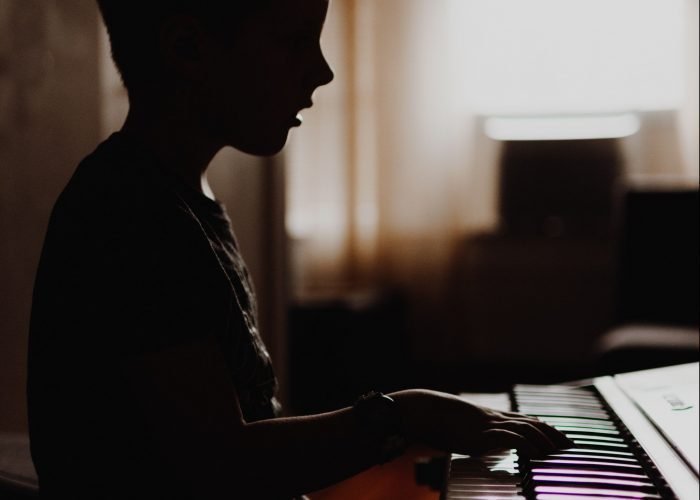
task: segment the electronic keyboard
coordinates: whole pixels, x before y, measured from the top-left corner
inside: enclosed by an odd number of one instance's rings
[[[475,457],[453,454],[447,460],[446,479],[441,498],[445,500],[508,500],[523,499],[552,500],[665,499],[698,500],[700,496],[698,485],[698,408],[699,364],[694,363],[670,367],[596,378],[589,381],[555,385],[517,385],[509,393],[493,394],[463,394],[462,397],[474,403],[502,410],[512,410],[539,418],[563,432],[574,442],[575,447],[535,459],[519,457],[515,450],[507,450],[485,456]]]

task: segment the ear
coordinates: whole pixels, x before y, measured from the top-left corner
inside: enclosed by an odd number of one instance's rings
[[[171,16],[166,20],[160,30],[159,45],[161,54],[167,70],[177,75],[192,81],[200,80],[204,76],[205,51],[208,45],[205,32],[199,20],[192,16],[183,15]]]

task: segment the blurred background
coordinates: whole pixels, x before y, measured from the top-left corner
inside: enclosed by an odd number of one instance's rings
[[[305,413],[348,404],[363,390],[423,386],[455,391],[499,389],[512,382],[553,382],[647,365],[698,359],[698,0],[333,0],[322,43],[337,75],[335,83],[318,91],[301,129],[293,130],[287,149],[276,158],[255,158],[227,149],[216,158],[209,175],[216,194],[227,206],[258,291],[262,330],[282,382],[282,396],[290,412]],[[0,0],[0,431],[26,431],[25,356],[33,281],[50,209],[78,162],[122,123],[127,105],[94,2],[86,0]]]

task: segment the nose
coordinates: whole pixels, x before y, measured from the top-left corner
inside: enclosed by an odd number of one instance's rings
[[[324,55],[320,52],[320,62],[316,78],[317,78],[316,82],[318,87],[326,85],[330,83],[334,80],[335,75]]]

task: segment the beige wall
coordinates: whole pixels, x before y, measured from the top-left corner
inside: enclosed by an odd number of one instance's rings
[[[27,428],[24,391],[26,372],[25,366],[27,331],[34,275],[49,214],[54,201],[76,164],[97,143],[99,131],[96,36],[96,8],[94,2],[82,0],[0,0],[0,430],[19,430]]]

